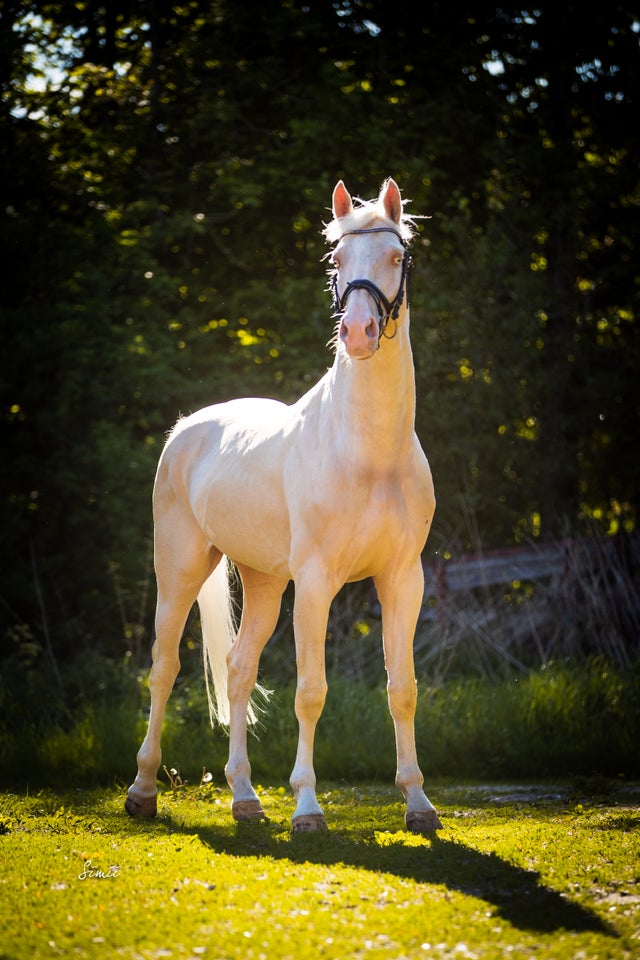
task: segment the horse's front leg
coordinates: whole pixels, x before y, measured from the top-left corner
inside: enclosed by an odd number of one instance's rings
[[[229,758],[225,768],[225,774],[232,793],[232,815],[237,822],[264,818],[263,809],[251,783],[251,771],[247,748],[248,702],[257,679],[260,655],[276,626],[280,608],[282,594],[287,584],[287,580],[278,580],[238,564],[243,587],[243,602],[241,622],[237,637],[228,655],[228,694],[230,711],[229,734]]]
[[[424,779],[418,764],[415,740],[415,715],[417,700],[417,689],[414,669],[413,646],[415,630],[423,596],[424,582],[420,559],[411,568],[375,581],[382,608],[383,642],[388,682],[387,687],[389,708],[394,722],[397,757],[396,784],[406,799],[405,824],[410,831],[418,833],[432,832],[442,827],[436,811],[422,789]]]
[[[298,749],[290,781],[297,802],[292,821],[293,832],[320,830],[326,827],[324,815],[316,796],[316,780],[313,762],[315,730],[324,706],[327,690],[325,666],[325,641],[329,609],[335,592],[328,588],[327,570],[314,567],[306,567],[303,574],[295,579],[294,629],[296,649],[297,673],[297,684],[295,700],[295,711],[299,726]]]

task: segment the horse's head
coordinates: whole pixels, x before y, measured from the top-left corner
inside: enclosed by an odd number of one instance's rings
[[[351,359],[367,359],[374,355],[390,321],[393,331],[385,336],[393,337],[402,310],[406,309],[405,299],[408,273],[411,262],[405,243],[411,233],[403,219],[400,190],[394,180],[390,179],[384,183],[377,201],[363,204],[354,209],[353,201],[343,182],[339,181],[333,192],[333,223],[326,229],[328,239],[336,239],[337,243],[330,256],[334,272],[332,278],[334,305],[338,321],[336,340],[342,345]]]

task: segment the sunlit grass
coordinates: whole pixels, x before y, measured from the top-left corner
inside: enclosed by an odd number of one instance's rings
[[[330,828],[326,834],[291,836],[292,797],[284,786],[259,787],[268,822],[236,826],[230,817],[228,792],[219,782],[164,792],[156,821],[133,821],[123,813],[123,791],[43,793],[31,796],[0,794],[1,867],[0,954],[16,959],[65,955],[78,956],[257,958],[358,957],[531,957],[631,957],[637,949],[640,918],[640,818],[635,795],[608,783],[609,799],[593,801],[556,787],[540,790],[438,787],[433,793],[445,827],[433,840],[408,834],[402,827],[402,805],[395,791],[367,785],[333,786],[321,795]]]

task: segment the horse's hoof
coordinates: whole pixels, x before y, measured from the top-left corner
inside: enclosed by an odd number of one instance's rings
[[[239,822],[243,822],[261,819],[265,819],[265,814],[259,800],[254,799],[234,801],[232,804],[232,815],[234,819]]]
[[[125,801],[125,810],[131,817],[150,818],[155,817],[157,810],[157,800],[155,796],[144,798],[139,798],[129,794]]]
[[[327,826],[324,815],[321,813],[319,814],[304,814],[296,816],[292,819],[292,828],[294,834],[305,832],[312,832],[326,830]]]
[[[436,811],[433,809],[431,810],[407,812],[405,815],[405,824],[408,831],[419,834],[428,834],[443,828]]]

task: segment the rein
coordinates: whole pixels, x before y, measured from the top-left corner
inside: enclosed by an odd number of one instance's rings
[[[402,263],[402,273],[398,289],[394,298],[390,301],[373,281],[365,278],[348,281],[342,296],[339,295],[337,287],[338,279],[336,271],[332,279],[331,286],[333,297],[334,313],[338,315],[342,314],[346,308],[348,296],[356,289],[364,289],[369,293],[375,303],[378,314],[379,332],[378,349],[380,345],[380,339],[384,336],[388,339],[393,339],[397,332],[397,323],[392,334],[387,334],[386,330],[390,320],[397,321],[400,309],[405,298],[406,290],[407,306],[409,308],[409,278],[413,263],[405,242],[399,232],[390,227],[376,227],[346,231],[340,238],[350,235],[358,235],[387,232],[394,234],[400,241],[405,251]]]

